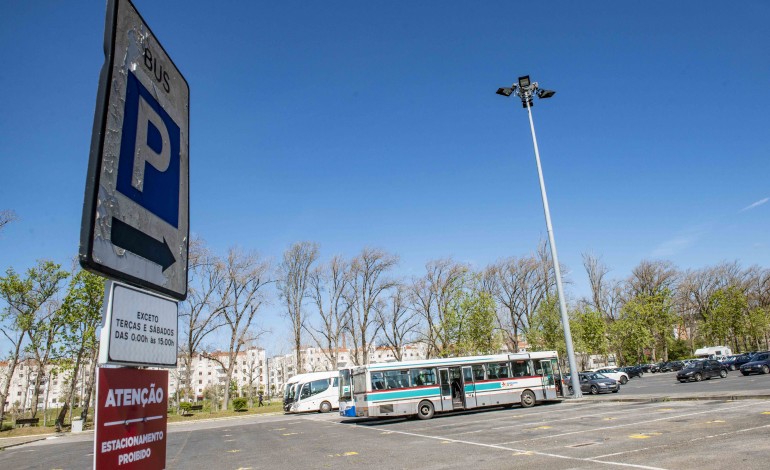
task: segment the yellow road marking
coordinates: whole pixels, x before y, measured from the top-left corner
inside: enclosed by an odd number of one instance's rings
[[[605,421],[609,421],[614,420],[617,418],[611,417],[607,417],[602,419]]]
[[[765,411],[760,414],[766,415],[770,415],[770,411]]]
[[[296,435],[299,433],[293,432],[291,433],[284,433],[281,435],[286,436]]]
[[[236,470],[252,470],[252,467],[241,467]]]
[[[276,431],[282,431],[286,429],[287,428],[277,428],[272,430]]]
[[[644,434],[635,434],[628,436],[633,439],[646,439],[651,437],[651,436]]]
[[[533,455],[533,452],[531,451],[520,451],[518,452],[514,452],[513,455],[516,456],[526,455],[527,456]]]
[[[353,451],[348,451],[350,452],[345,452],[341,454],[329,454],[326,456],[331,457],[345,457],[358,455],[358,453]]]
[[[392,431],[385,431],[380,434],[384,435],[392,434]]]
[[[712,421],[708,421],[707,424],[724,423],[726,422],[723,420],[714,420]]]
[[[550,429],[553,427],[551,426],[543,425],[545,426],[540,426],[534,429]]]
[[[673,408],[661,408],[657,411],[673,411]]]
[[[226,452],[231,453],[237,453],[241,451],[238,449],[231,449],[233,450],[229,450]]]

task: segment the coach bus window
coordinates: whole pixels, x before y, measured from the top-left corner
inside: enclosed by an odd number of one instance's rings
[[[385,382],[388,389],[405,388],[409,388],[409,374],[408,370],[393,370],[384,372]]]
[[[310,384],[310,394],[315,395],[324,391],[329,388],[329,379],[323,379],[319,380],[313,381]]]
[[[513,377],[522,377],[529,376],[533,375],[531,369],[530,365],[530,361],[526,360],[521,360],[512,362]]]
[[[372,372],[371,375],[372,390],[381,390],[385,389],[385,383],[384,378],[382,372]]]
[[[413,386],[435,385],[437,382],[436,380],[435,369],[427,368],[423,368],[419,369],[411,369],[410,372],[411,377]]]
[[[474,381],[481,381],[485,379],[485,373],[483,365],[477,364],[472,366],[473,375]]]

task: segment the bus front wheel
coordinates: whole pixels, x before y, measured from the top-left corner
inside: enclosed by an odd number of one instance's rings
[[[319,411],[322,413],[327,413],[331,411],[332,409],[332,404],[327,401],[325,401],[321,403]]]
[[[432,402],[426,400],[419,403],[417,413],[417,417],[422,420],[431,419],[434,415],[434,406]]]

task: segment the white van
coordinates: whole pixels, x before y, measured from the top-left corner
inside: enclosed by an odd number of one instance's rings
[[[326,371],[297,375],[287,380],[284,390],[284,398],[283,403],[284,411],[288,413],[296,413],[314,411],[325,413],[339,408],[339,371]]]

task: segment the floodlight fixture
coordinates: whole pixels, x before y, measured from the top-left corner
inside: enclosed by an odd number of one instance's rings
[[[506,87],[504,88],[498,88],[497,92],[495,93],[497,94],[508,97],[512,94],[513,94],[514,90],[513,88]]]
[[[518,78],[518,83],[519,87],[525,89],[529,87],[531,83],[530,78],[527,74],[527,76],[523,76]]]
[[[556,92],[552,90],[541,89],[537,89],[537,94],[538,98],[543,99],[552,97]]]

